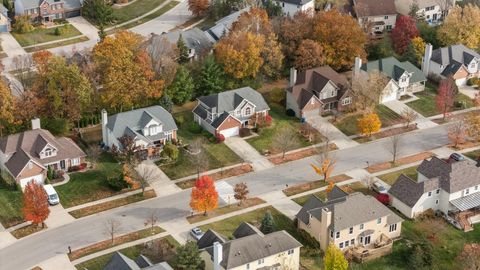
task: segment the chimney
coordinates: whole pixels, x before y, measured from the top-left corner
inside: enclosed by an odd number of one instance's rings
[[[222,268],[220,265],[223,259],[223,249],[222,245],[218,242],[214,242],[213,247],[213,253],[214,251],[213,257],[214,261],[213,262],[214,270],[221,270]]]
[[[290,67],[290,72],[289,87],[293,87],[295,84],[297,80],[297,71],[293,66],[291,69]]]
[[[321,226],[320,224],[321,231],[326,232],[330,231],[329,230],[328,228],[329,228],[332,222],[332,213],[329,208],[323,208],[321,212]],[[329,243],[328,238],[329,237],[325,237],[325,239],[316,239],[320,241],[321,241],[321,247],[323,244],[323,250],[325,250]]]
[[[362,65],[362,59],[359,57],[355,57],[355,61],[353,74],[354,76],[358,76],[360,72],[360,69]]]
[[[102,109],[101,114],[102,133],[102,137],[103,143],[107,146],[109,146],[108,141],[108,137],[106,125],[108,124],[108,114],[106,110],[104,109]]]
[[[41,125],[40,120],[39,118],[35,118],[31,120],[32,130],[41,129]]]
[[[432,55],[433,47],[429,42],[428,44],[426,44],[425,52],[424,56],[422,60],[422,68],[423,74],[427,77],[429,73],[429,69],[430,61]]]

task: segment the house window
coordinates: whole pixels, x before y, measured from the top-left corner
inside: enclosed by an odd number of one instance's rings
[[[364,224],[360,224],[359,229],[362,230],[364,229]]]
[[[71,166],[76,166],[80,164],[80,159],[78,158],[73,158],[75,159],[71,159]]]
[[[248,106],[245,110],[245,115],[248,115],[246,116],[251,115],[251,108],[249,107]]]
[[[388,19],[388,15],[383,17],[385,18],[383,19]]]
[[[258,262],[259,265],[264,263],[264,259],[262,258],[263,259],[259,259]]]
[[[475,186],[475,191],[479,190],[478,189],[478,185]]]
[[[310,102],[312,105],[316,102],[315,101],[312,96],[312,100],[311,98]]]
[[[334,232],[332,231],[330,231],[330,237],[333,238],[334,236]]]
[[[336,232],[336,239],[340,238],[340,232]]]
[[[350,227],[349,230],[349,234],[353,234],[353,227]]]
[[[437,206],[439,202],[438,198],[435,202],[435,203]]]
[[[469,193],[469,188],[465,189],[465,195],[468,195]]]
[[[346,97],[348,98],[344,98],[342,101],[342,105],[348,105],[352,103],[352,98],[350,97]]]
[[[428,193],[428,197],[431,197],[432,196],[432,192],[430,190]]]
[[[246,266],[246,269],[250,269],[250,265],[248,263]]]
[[[436,194],[439,194],[440,193],[440,189],[437,189],[436,192]]]
[[[344,245],[344,243],[342,242],[340,243],[339,244],[339,248],[342,249],[343,249]]]
[[[290,249],[289,251],[288,249],[288,255],[290,255],[294,253],[294,249]]]
[[[48,157],[52,155],[52,150],[50,149],[46,149],[45,152],[45,156]]]
[[[349,240],[345,241],[344,246],[347,247],[349,246],[349,241],[347,241]]]
[[[406,82],[407,79],[405,78],[401,78],[401,82]]]
[[[391,224],[389,227],[389,232],[393,232],[397,230],[397,224]]]
[[[383,218],[378,218],[377,220],[377,224],[380,224],[382,219]]]
[[[355,243],[355,239],[351,239],[350,244],[351,245],[353,246]]]
[[[386,25],[386,30],[391,30],[392,29],[392,25]]]

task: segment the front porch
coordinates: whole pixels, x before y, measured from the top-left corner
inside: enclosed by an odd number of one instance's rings
[[[359,246],[353,247],[345,252],[345,255],[347,259],[353,260],[359,263],[361,263],[375,259],[392,253],[393,240],[384,234],[382,234],[373,244],[366,246]]]

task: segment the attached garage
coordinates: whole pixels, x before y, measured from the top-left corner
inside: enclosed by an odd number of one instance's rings
[[[231,128],[219,131],[219,133],[225,136],[226,137],[238,136],[239,134],[239,127],[233,127],[235,128]]]
[[[465,86],[467,82],[467,78],[458,78],[460,79],[456,79],[455,82],[457,86]]]
[[[71,11],[66,11],[65,13],[65,17],[68,18],[76,17],[81,16],[81,14],[80,10],[69,10]]]
[[[226,137],[238,136],[239,135],[239,131],[242,125],[242,122],[238,119],[234,117],[233,117],[227,113],[228,114],[222,114],[222,116],[216,119],[212,125],[218,128],[216,128],[216,132],[218,135],[218,133],[222,134]]]
[[[39,174],[31,177],[23,178],[25,179],[20,179],[20,184],[22,189],[32,180],[40,184],[43,184],[44,182],[44,176],[43,174]]]

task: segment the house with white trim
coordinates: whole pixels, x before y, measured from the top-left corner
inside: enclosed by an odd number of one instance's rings
[[[273,0],[272,2],[275,4],[279,5],[282,9],[283,13],[288,16],[293,16],[298,12],[310,12],[313,14],[315,10],[315,1],[313,0]]]
[[[416,14],[418,18],[422,18],[429,24],[435,25],[443,21],[448,14],[451,9],[455,6],[455,0],[441,0],[443,1],[435,0],[395,0],[395,5],[397,12],[403,15],[408,16],[410,15],[410,12],[413,5],[416,4],[418,8]]]

